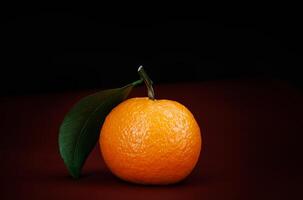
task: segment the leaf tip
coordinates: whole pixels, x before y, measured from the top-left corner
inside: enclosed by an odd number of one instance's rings
[[[72,177],[72,178],[77,179],[81,178],[80,177],[80,170],[79,169],[70,167],[69,169],[68,167],[69,172]]]

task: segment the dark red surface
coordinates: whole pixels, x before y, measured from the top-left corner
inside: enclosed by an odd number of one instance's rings
[[[183,182],[175,185],[167,186],[143,186],[126,183],[114,177],[105,166],[97,147],[87,161],[81,180],[74,180],[69,177],[58,152],[58,128],[65,114],[75,101],[90,92],[73,92],[57,94],[11,97],[3,97],[0,104],[1,122],[1,166],[1,188],[0,199],[141,199],[281,199],[302,199],[303,157],[302,153],[303,141],[303,94],[284,82],[259,80],[239,80],[235,81],[222,81],[193,84],[160,85],[155,88],[157,97],[175,100],[184,104],[192,111],[201,127],[203,140],[203,150],[198,164],[191,176]],[[134,90],[131,96],[145,96],[146,92],[143,86]]]

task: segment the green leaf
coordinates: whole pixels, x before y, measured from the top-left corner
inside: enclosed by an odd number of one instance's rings
[[[62,159],[63,158],[64,162],[70,173],[74,178],[78,178],[80,176],[81,170],[88,156],[98,141],[100,130],[107,114],[117,105],[121,102],[126,99],[134,86],[140,84],[143,80],[140,80],[121,88],[106,90],[95,93],[82,99],[77,103],[74,106],[66,115],[60,127],[59,134],[59,148]]]

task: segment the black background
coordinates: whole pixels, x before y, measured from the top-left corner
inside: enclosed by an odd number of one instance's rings
[[[298,87],[302,88],[301,72],[302,60],[302,49],[301,12],[295,9],[277,8],[270,8],[262,10],[253,10],[237,9],[233,11],[227,9],[211,11],[206,8],[198,8],[191,10],[182,9],[176,10],[172,8],[157,10],[150,8],[117,9],[91,5],[86,7],[60,8],[11,8],[2,13],[2,43],[0,84],[3,95],[42,93],[48,92],[121,86],[138,79],[137,71],[138,65],[144,65],[149,74],[155,83],[173,83],[177,82],[215,80],[241,78],[271,78],[285,80]]]
[[[1,130],[0,151],[1,164],[0,199],[85,199],[93,197],[120,199],[223,199],[302,199],[303,158],[302,153],[303,112],[302,49],[302,6],[293,5],[289,8],[284,3],[279,8],[275,7],[276,2],[265,8],[262,3],[257,10],[251,6],[235,5],[233,10],[226,7],[219,10],[218,5],[212,9],[200,5],[190,9],[182,5],[177,9],[172,6],[122,7],[118,1],[112,8],[104,5],[81,5],[64,8],[37,8],[31,5],[6,7],[2,5],[0,29],[1,33],[0,74],[0,124]],[[88,160],[81,180],[77,181],[70,179],[58,151],[58,131],[64,117],[77,100],[86,95],[91,93],[91,89],[98,89],[122,86],[138,79],[137,68],[142,64],[154,82],[160,86],[156,88],[156,96],[172,99],[186,105],[193,113],[202,130],[203,152],[196,169],[188,181],[175,185],[163,187],[147,187],[130,185],[115,178],[106,167],[97,148]],[[131,96],[135,97],[147,93],[142,85],[133,91]],[[296,91],[292,86],[302,89]],[[182,82],[194,82],[189,84]]]

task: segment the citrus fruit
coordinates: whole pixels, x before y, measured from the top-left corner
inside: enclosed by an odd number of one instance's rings
[[[192,113],[184,106],[176,101],[166,100],[155,100],[143,98],[131,98],[121,103],[112,110],[107,116],[101,129],[99,142],[102,155],[106,164],[113,174],[124,180],[136,183],[147,184],[169,184],[179,182],[189,175],[195,166],[199,157],[201,146],[201,138],[200,129]]]

